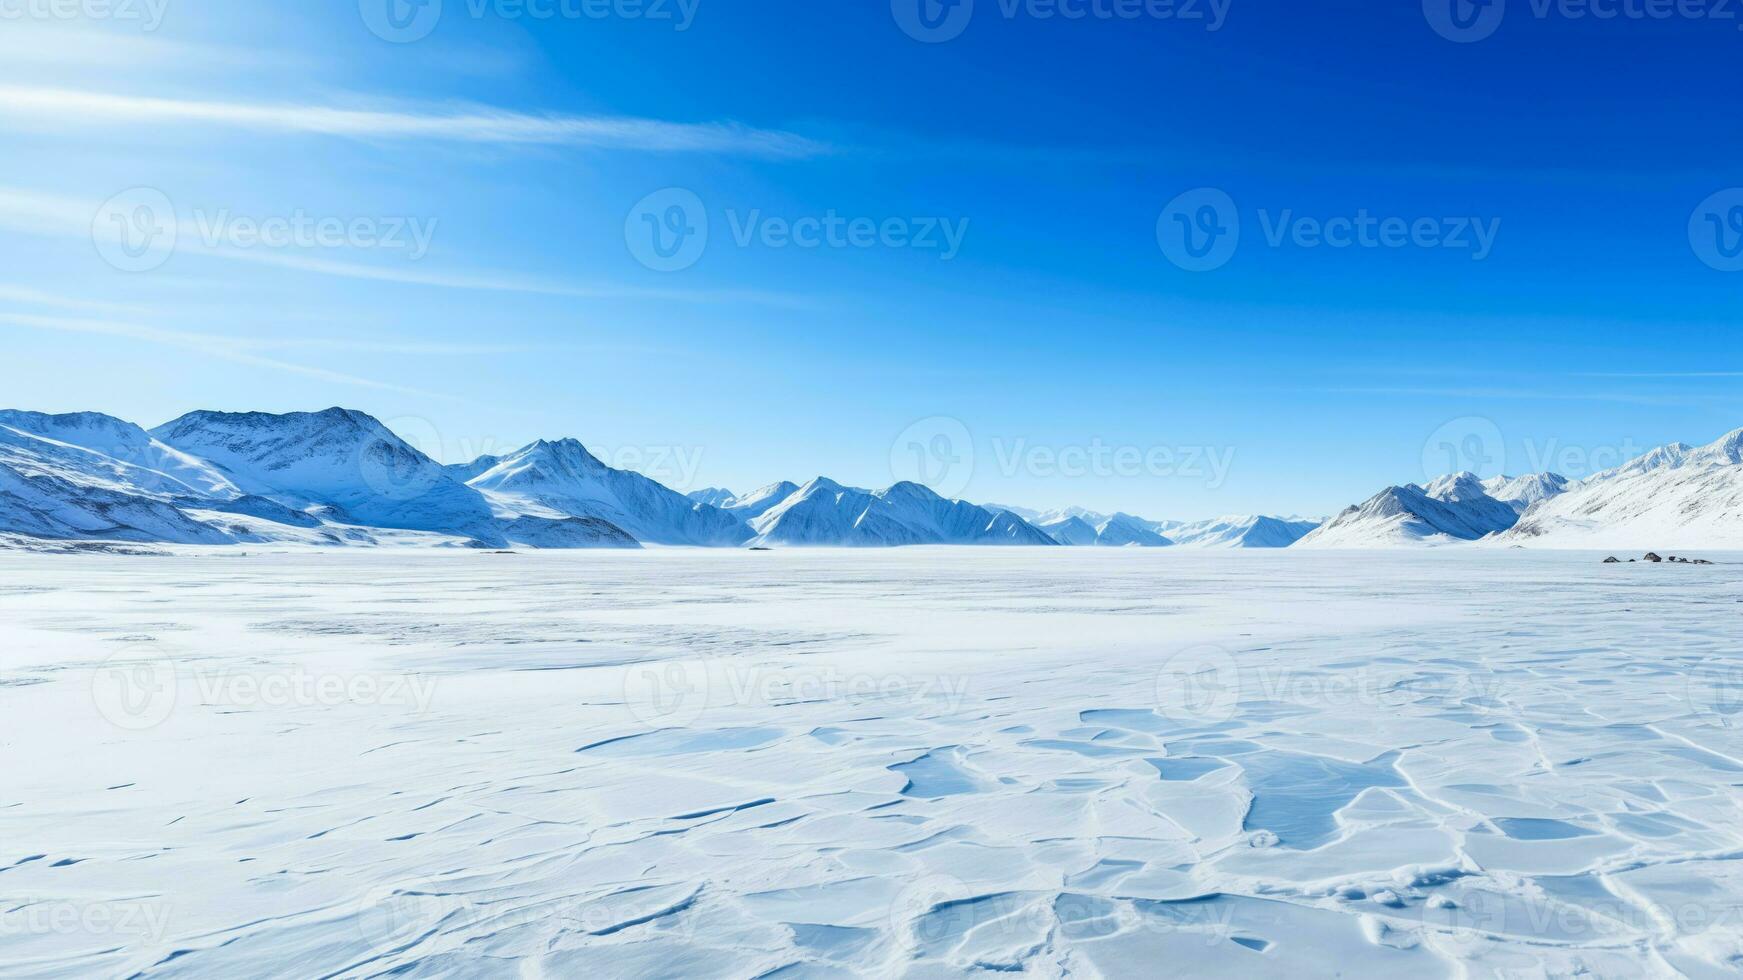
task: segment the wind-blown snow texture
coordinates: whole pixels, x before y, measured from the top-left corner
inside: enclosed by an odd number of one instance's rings
[[[1735,642],[1741,566],[1598,565],[1593,554],[1437,550],[1404,554],[1135,551],[1056,549],[525,553],[427,552],[146,557],[0,555],[0,895],[0,975],[41,977],[460,976],[1228,976],[1734,976],[1743,962],[1743,748]]]

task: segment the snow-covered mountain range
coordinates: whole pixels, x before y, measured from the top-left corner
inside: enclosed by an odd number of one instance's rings
[[[1319,526],[1319,521],[1261,516],[1230,516],[1209,520],[1182,524],[1167,531],[1167,536],[1183,548],[1283,548],[1291,546]]]
[[[1303,537],[1296,546],[1306,548],[1352,548],[1385,547],[1417,543],[1436,544],[1476,540],[1512,527],[1519,518],[1519,511],[1510,503],[1493,497],[1480,479],[1468,472],[1439,478],[1426,487],[1410,484],[1389,487],[1362,503],[1347,509]]]
[[[1055,541],[1016,515],[1001,511],[993,511],[962,501],[947,500],[920,484],[905,482],[877,491],[846,487],[822,477],[805,484],[749,522],[755,533],[754,546],[825,545],[879,546],[929,544],[1019,545],[1052,546]]]
[[[646,544],[720,547],[954,545],[1192,548],[1370,548],[1475,542],[1550,547],[1743,548],[1743,429],[1700,448],[1675,443],[1577,483],[1551,473],[1483,480],[1467,472],[1388,488],[1324,522],[1244,514],[1184,524],[1073,508],[1048,511],[949,500],[914,482],[869,491],[819,477],[807,483],[778,482],[741,496],[717,487],[684,496],[639,473],[610,468],[574,439],[542,440],[511,453],[443,467],[365,413],[335,407],[322,412],[290,414],[194,412],[151,430],[105,415],[0,411],[0,535],[34,539],[185,544],[434,545],[481,548],[633,548]]]
[[[1531,506],[1497,542],[1513,545],[1576,548],[1743,548],[1743,428],[1699,448],[1677,442],[1655,450],[1620,467],[1597,474]]]
[[[1002,510],[1024,518],[1065,546],[1114,546],[1177,547],[1199,549],[1289,547],[1321,522],[1296,518],[1249,515],[1235,515],[1194,522],[1145,519],[1126,514],[1104,514],[1078,507],[1041,511],[1006,505],[988,505],[990,509]]]
[[[1576,482],[1551,473],[1480,480],[1468,473],[1442,477],[1425,486],[1394,486],[1332,518],[1297,544],[1305,548],[1358,548],[1448,544],[1473,541],[1505,546],[1576,548],[1743,549],[1743,432],[1740,428],[1703,447],[1677,443],[1660,447],[1620,466]]]
[[[642,542],[669,545],[734,546],[751,536],[743,520],[714,506],[696,503],[641,474],[607,467],[574,439],[537,442],[502,458],[466,483],[467,488],[480,492],[499,515],[554,518],[585,516],[608,522]]]
[[[151,430],[100,414],[51,415],[17,411],[0,412],[0,534],[43,539],[207,544],[252,543],[566,548],[663,546],[983,544],[1053,546],[1053,540],[1016,516],[944,498],[917,484],[902,483],[877,492],[848,488],[820,478],[805,486],[779,482],[741,497],[717,489],[690,499],[641,474],[608,467],[574,439],[542,440],[511,453],[444,467],[362,412],[338,409],[290,414],[194,412]]]

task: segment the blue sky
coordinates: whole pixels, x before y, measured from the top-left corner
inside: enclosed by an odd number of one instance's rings
[[[1440,4],[994,0],[873,3],[450,0],[388,20],[385,0],[288,5],[228,0],[90,0],[66,19],[40,0],[0,0],[1,308],[7,406],[105,411],[152,426],[193,408],[291,410],[343,405],[369,411],[447,462],[564,435],[683,489],[826,476],[870,487],[917,475],[969,498],[1045,507],[1077,504],[1172,519],[1247,512],[1322,514],[1455,461],[1480,469],[1589,471],[1669,440],[1704,442],[1743,423],[1738,315],[1743,293],[1743,126],[1734,99],[1743,10],[1714,4],[1700,16],[1644,17],[1645,0],[1572,7],[1504,0],[1454,21]]]

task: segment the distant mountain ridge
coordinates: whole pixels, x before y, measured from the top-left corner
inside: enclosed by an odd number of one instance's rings
[[[1412,484],[1389,487],[1361,504],[1350,507],[1299,539],[1296,548],[1363,548],[1473,541],[1507,530],[1519,520],[1520,510],[1513,502],[1500,500],[1488,493],[1491,487],[1499,491],[1515,483],[1504,479],[1487,485],[1472,473],[1459,473],[1438,478],[1425,487]],[[1545,479],[1532,482],[1531,486],[1550,486],[1561,478]]]
[[[0,410],[0,538],[139,543],[572,548],[636,548],[644,544],[719,547],[983,545],[1203,548],[1362,548],[1483,543],[1547,547],[1743,548],[1743,428],[1701,447],[1674,442],[1579,482],[1549,473],[1483,479],[1467,472],[1389,488],[1323,522],[1249,515],[1186,523],[1069,508],[1048,512],[946,499],[920,484],[901,483],[879,490],[850,487],[819,476],[802,486],[785,480],[741,496],[717,487],[684,496],[639,473],[610,468],[574,439],[541,440],[513,452],[444,467],[362,412],[335,408],[282,414],[195,411],[150,430],[103,414]]]
[[[150,431],[104,414],[0,411],[0,534],[48,539],[192,544],[409,545],[484,548],[633,548],[648,544],[718,547],[795,545],[1008,544],[1051,546],[1052,540],[1019,518],[940,497],[918,484],[899,484],[881,491],[852,490],[821,479],[803,487],[783,481],[739,498],[717,488],[693,500],[641,474],[610,468],[574,439],[541,440],[513,452],[444,467],[365,413],[335,407],[320,412],[262,413],[191,412]]]
[[[1637,459],[1569,486],[1565,492],[1532,504],[1513,527],[1498,537],[1497,543],[1533,547],[1608,548],[1743,548],[1743,429],[1735,430],[1700,448],[1677,442],[1654,450]]]
[[[877,491],[846,487],[820,476],[804,485],[749,522],[756,535],[751,544],[763,546],[847,545],[854,546],[887,546],[933,544],[1018,545],[1051,546],[1056,542],[1021,518],[1007,512],[989,510],[966,502],[947,500],[924,486],[905,482]]]

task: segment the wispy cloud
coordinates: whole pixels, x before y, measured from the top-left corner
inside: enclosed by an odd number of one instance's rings
[[[1626,379],[1722,379],[1743,377],[1743,371],[1702,371],[1700,372],[1628,372],[1584,373],[1572,375],[1576,377]]]
[[[175,252],[271,266],[299,272],[350,279],[459,290],[516,293],[591,300],[649,300],[705,304],[744,303],[791,309],[808,309],[815,305],[810,299],[792,294],[757,290],[648,288],[625,284],[554,281],[498,272],[373,264],[312,256],[287,249],[239,248],[224,244],[207,244],[196,224],[177,220]],[[0,185],[0,228],[31,234],[88,239],[96,235],[117,236],[115,229],[92,225],[101,203]],[[167,224],[169,215],[157,216]]]
[[[217,335],[164,329],[119,320],[46,316],[0,312],[0,323],[35,330],[125,338],[193,352],[236,363],[282,371],[329,382],[431,398],[452,399],[452,395],[379,381],[350,374],[282,360],[252,353],[247,342]]]
[[[1558,392],[1518,388],[1400,387],[1328,387],[1306,390],[1317,393],[1387,396],[1420,396],[1449,398],[1589,402],[1607,402],[1644,405],[1682,405],[1695,403],[1701,400],[1678,396],[1639,395],[1619,392]]]
[[[359,109],[325,105],[188,100],[30,86],[0,85],[0,118],[32,119],[58,126],[102,124],[147,126],[186,123],[261,131],[309,134],[368,140],[421,140],[475,143],[560,145],[625,150],[716,153],[785,158],[809,157],[831,152],[827,145],[791,132],[756,128],[730,122],[688,123],[628,117],[534,114],[488,107],[401,109]]]

